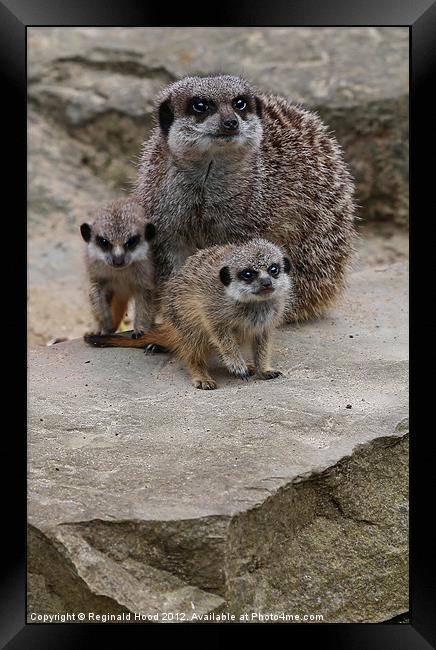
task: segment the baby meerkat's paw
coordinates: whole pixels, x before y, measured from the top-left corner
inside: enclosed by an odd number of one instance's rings
[[[144,335],[144,330],[135,330],[132,334],[132,339],[137,339]]]
[[[217,383],[213,380],[194,380],[193,384],[196,388],[206,390],[213,390],[217,388]]]
[[[96,329],[85,333],[84,337],[99,336],[104,336],[112,334],[116,331],[114,328],[107,329],[103,328],[101,329]]]
[[[269,370],[261,373],[259,373],[259,378],[263,379],[264,380],[268,380],[277,378],[284,375],[279,371]]]

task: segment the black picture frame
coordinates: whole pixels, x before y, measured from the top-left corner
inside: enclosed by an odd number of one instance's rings
[[[10,287],[10,302],[15,301],[13,332],[14,341],[25,337],[26,248],[20,244],[26,241],[25,213],[26,207],[26,29],[30,26],[336,26],[407,26],[410,30],[412,193],[411,206],[434,233],[433,219],[425,219],[425,206],[432,193],[432,169],[424,164],[422,156],[434,135],[434,108],[429,99],[435,73],[436,3],[428,0],[331,0],[323,3],[318,0],[295,0],[285,3],[277,0],[267,3],[256,0],[245,8],[241,3],[197,8],[181,5],[174,8],[129,0],[106,2],[102,0],[57,0],[1,0],[0,5],[0,60],[2,76],[3,115],[2,143],[5,156],[3,204],[10,195],[14,213],[2,214],[14,243],[9,270],[19,285]],[[144,633],[143,625],[121,625],[25,624],[25,617],[26,485],[24,480],[26,452],[24,405],[13,411],[16,425],[5,434],[6,450],[3,457],[14,468],[13,485],[9,478],[3,489],[3,522],[7,522],[3,535],[0,623],[0,647],[17,648],[78,648],[101,642],[101,634],[109,632],[113,640],[122,633],[123,645],[128,645],[127,637]],[[434,473],[426,440],[433,432],[424,426],[419,429],[430,435],[415,439],[412,435],[411,488],[412,523],[411,528],[411,624],[303,624],[287,627],[291,640],[343,649],[400,650],[436,647],[435,575],[430,564],[434,554],[432,534],[425,533],[425,508],[419,514],[418,503],[423,502],[430,509],[427,478]],[[431,244],[435,239],[430,232],[416,261],[416,277],[430,277]],[[17,345],[11,363],[21,371],[25,366],[25,348]],[[429,317],[420,324],[420,338],[430,337],[432,325]],[[6,389],[6,397],[13,399],[15,386]],[[425,399],[427,393],[419,388],[420,398]],[[414,398],[412,414],[419,409]],[[412,251],[416,247],[412,229]],[[434,206],[434,195],[427,205]]]

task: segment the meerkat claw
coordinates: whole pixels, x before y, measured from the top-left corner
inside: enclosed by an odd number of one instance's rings
[[[156,344],[147,344],[144,350],[144,353],[165,353],[169,351],[166,347]]]
[[[217,388],[217,383],[213,380],[206,380],[208,381],[202,380],[195,380],[194,385],[196,388],[204,390],[213,390]]]
[[[266,380],[274,379],[284,375],[283,374],[283,373],[279,371],[275,371],[271,370],[272,371],[266,371],[259,375],[261,379]]]

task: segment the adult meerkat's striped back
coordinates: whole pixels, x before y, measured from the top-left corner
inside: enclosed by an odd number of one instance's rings
[[[345,269],[351,253],[354,233],[353,182],[344,162],[341,149],[319,118],[315,114],[289,103],[286,99],[257,92],[251,85],[239,77],[218,75],[205,77],[187,77],[167,87],[160,98],[157,113],[157,125],[144,148],[135,194],[156,226],[156,278],[159,286],[196,250],[218,244],[243,241],[253,237],[263,237],[281,245],[289,256],[294,270],[294,299],[287,307],[285,317],[287,321],[302,320],[321,314],[343,288]]]
[[[207,371],[207,358],[213,352],[218,353],[223,363],[234,376],[245,379],[256,372],[261,379],[273,379],[282,374],[270,368],[269,361],[271,336],[274,328],[282,319],[286,302],[291,292],[292,282],[289,276],[290,265],[282,250],[270,242],[258,238],[239,245],[217,246],[202,250],[189,257],[180,270],[171,277],[162,293],[162,308],[163,322],[136,339],[119,336],[85,336],[86,342],[98,347],[115,347],[142,348],[151,344],[163,346],[175,352],[188,368],[195,387],[208,390],[216,388],[216,383]],[[254,365],[247,364],[240,353],[239,344],[249,340],[253,347]]]

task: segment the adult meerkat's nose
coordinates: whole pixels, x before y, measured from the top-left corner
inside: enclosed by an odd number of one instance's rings
[[[226,130],[230,132],[234,132],[238,130],[239,123],[236,117],[229,117],[227,118],[222,120],[222,127]]]

